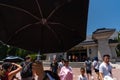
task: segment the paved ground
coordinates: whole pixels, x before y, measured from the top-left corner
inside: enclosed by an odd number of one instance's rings
[[[115,68],[113,70],[113,74],[114,80],[120,80],[120,62],[118,62],[116,63],[111,65]],[[73,75],[74,79],[74,80],[78,80],[78,77],[80,73],[80,68],[73,68],[73,72],[74,76]],[[96,75],[94,71],[93,72],[94,80],[98,80],[96,78]],[[49,70],[49,67],[44,67],[44,70]],[[20,79],[20,74],[19,72],[16,76]],[[36,80],[37,80],[37,76],[36,75]]]
[[[113,69],[113,76],[115,80],[120,80],[120,69]],[[74,80],[78,80],[78,77],[80,73],[79,71],[81,70],[78,68],[73,68]],[[93,72],[94,80],[98,80],[96,78],[96,75],[94,71]],[[48,67],[44,67],[44,69],[50,69]]]
[[[113,69],[113,74],[114,80],[120,80],[120,69]],[[79,80],[77,79],[79,74],[81,73],[79,71],[81,70],[78,68],[73,68],[74,80]],[[98,80],[96,78],[96,75],[94,71],[93,72],[94,80]],[[49,67],[44,67],[44,70],[49,70]],[[16,75],[20,78],[19,74]],[[37,80],[37,79],[36,78],[36,80]]]

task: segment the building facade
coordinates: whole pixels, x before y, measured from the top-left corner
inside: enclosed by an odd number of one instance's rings
[[[118,36],[118,32],[115,31],[115,29],[111,29],[101,28],[103,29],[98,29],[94,32],[93,32],[92,36],[87,36],[86,40],[85,40],[77,45],[66,52],[60,53],[49,54],[47,57],[47,60],[51,60],[54,54],[55,55],[56,55],[57,58],[66,58],[73,62],[78,61],[78,62],[85,61],[85,60],[88,56],[91,60],[92,59],[95,57],[98,57],[100,61],[101,59],[102,61],[102,56],[105,54],[109,54],[111,56],[111,60],[114,61],[117,59],[117,55],[115,49],[118,44],[118,42],[114,39]]]

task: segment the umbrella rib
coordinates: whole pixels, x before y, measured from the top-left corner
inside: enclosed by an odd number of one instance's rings
[[[68,27],[64,24],[55,22],[48,22],[48,24],[57,25],[61,25],[61,27],[63,27],[67,29],[68,30],[73,31],[75,30]]]
[[[3,6],[15,9],[23,12],[30,15],[36,19],[38,20],[42,20],[40,18],[34,15],[28,11],[21,8],[20,8],[13,6],[5,4],[1,4],[0,2],[0,6]]]
[[[55,12],[57,10],[62,6],[64,5],[64,3],[60,5],[58,5],[55,9],[54,8],[48,16],[46,20],[48,20]]]
[[[21,31],[32,25],[34,25],[32,24],[28,24],[24,26],[16,31],[15,34],[8,39],[8,41],[9,43],[11,39],[17,34]],[[40,22],[35,22],[37,23],[33,23],[36,24],[42,23]]]
[[[53,29],[47,24],[46,25],[48,28],[48,30],[49,28],[58,40],[60,44],[61,42]]]
[[[23,30],[24,29],[25,29],[33,24],[28,24],[24,26],[16,31],[15,34],[16,34]]]
[[[39,9],[39,12],[42,18],[44,18],[43,15],[42,10],[39,4],[38,0],[35,0]]]
[[[35,22],[37,23],[29,24],[28,24],[19,29],[15,32],[16,34],[23,30],[24,29],[25,29],[30,26],[34,24],[39,24],[41,22]]]

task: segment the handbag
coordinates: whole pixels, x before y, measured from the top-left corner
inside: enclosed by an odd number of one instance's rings
[[[104,79],[105,80],[113,80],[113,78],[109,76],[105,76]]]

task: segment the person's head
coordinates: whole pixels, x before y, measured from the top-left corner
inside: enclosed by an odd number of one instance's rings
[[[31,57],[29,55],[25,57],[26,62],[27,61],[30,61],[31,59]]]
[[[85,68],[81,67],[80,70],[80,72],[83,76],[85,73]]]
[[[95,57],[94,60],[98,61],[98,57]]]
[[[53,58],[53,62],[57,62],[57,59],[55,58]]]
[[[12,67],[13,67],[12,63],[8,62],[4,62],[2,65],[2,69],[6,71],[11,71]]]
[[[105,63],[109,63],[110,59],[110,55],[107,54],[103,56],[103,60]]]
[[[64,61],[64,64],[65,66],[69,66],[69,62],[66,58]]]
[[[64,63],[64,59],[59,60],[63,63]]]
[[[86,60],[89,61],[90,59],[91,58],[87,57]]]

